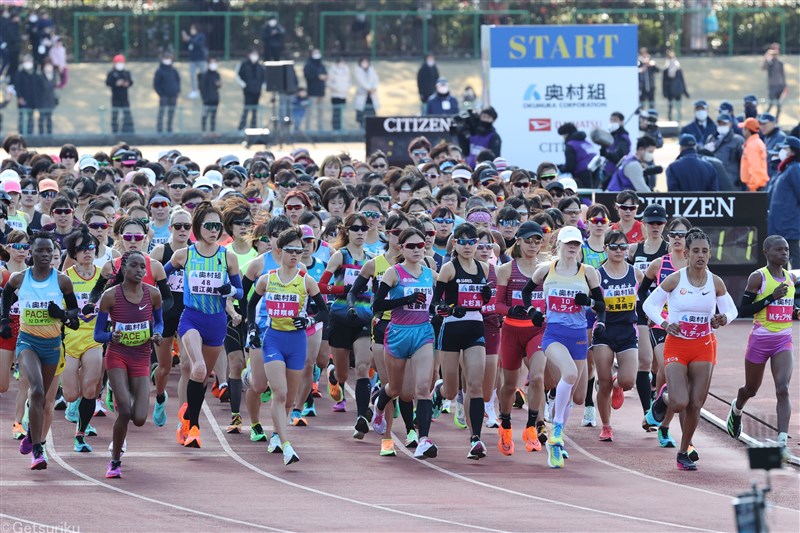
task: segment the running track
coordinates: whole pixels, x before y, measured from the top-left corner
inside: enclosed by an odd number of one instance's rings
[[[113,417],[93,420],[101,436],[89,439],[96,452],[82,455],[72,452],[73,425],[66,423],[58,410],[48,444],[50,465],[46,471],[30,472],[29,458],[20,456],[11,435],[14,387],[0,402],[0,532],[21,531],[23,526],[50,526],[52,531],[165,531],[169,530],[286,531],[736,531],[731,499],[748,488],[752,480],[763,481],[763,472],[749,472],[745,447],[703,421],[694,442],[701,456],[698,472],[680,472],[674,467],[675,450],[660,450],[654,434],[646,434],[639,426],[641,414],[634,390],[627,393],[625,405],[613,414],[615,443],[597,442],[598,428],[579,428],[581,410],[576,408],[566,432],[570,457],[563,471],[547,469],[545,452],[526,453],[520,440],[525,411],[512,412],[517,450],[511,458],[497,452],[495,430],[483,430],[490,456],[478,462],[467,461],[467,432],[456,429],[447,415],[434,422],[431,433],[440,450],[438,460],[418,462],[402,451],[394,458],[378,457],[379,438],[372,432],[361,442],[351,438],[354,413],[331,413],[329,397],[318,400],[318,417],[306,428],[291,428],[291,436],[302,462],[284,468],[281,455],[266,454],[266,443],[251,443],[245,434],[227,436],[222,429],[229,421],[228,407],[210,396],[201,419],[203,449],[179,448],[174,437],[176,401],[170,399],[168,425],[158,429],[149,422],[142,428],[130,428],[122,480],[104,479]],[[743,380],[742,355],[750,325],[739,320],[719,334],[719,362],[711,391],[729,399]],[[771,531],[800,531],[800,477],[796,468],[773,473],[772,509],[769,515]],[[761,400],[748,405],[756,415],[774,424],[771,376],[767,371]],[[794,415],[789,444],[793,455],[800,455],[797,378],[792,387]],[[773,434],[745,418],[745,430],[763,439]],[[709,398],[708,409],[724,417],[728,408]],[[175,368],[168,389],[173,399],[177,380]],[[673,436],[679,439],[679,425],[673,423]],[[269,420],[266,408],[261,421]],[[795,346],[795,370],[799,365]]]

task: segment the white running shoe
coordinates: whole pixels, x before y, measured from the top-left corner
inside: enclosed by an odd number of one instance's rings
[[[463,399],[460,402],[457,396],[455,403],[454,424],[460,429],[466,429],[467,426],[466,421],[466,414],[464,406]]]
[[[485,412],[487,419],[484,425],[488,428],[499,428],[499,423],[498,421],[494,403],[490,401],[485,403]]]
[[[442,404],[442,413],[450,414],[451,410],[451,400],[445,399]]]
[[[418,459],[424,460],[430,458],[434,458],[438,455],[438,450],[435,444],[427,437],[424,437],[419,440],[419,442],[413,456]]]
[[[544,413],[545,422],[552,423],[554,415],[555,403],[555,398],[551,399],[548,394],[546,397],[546,404],[545,408]]]
[[[387,423],[384,414],[384,412],[379,410],[376,405],[372,418],[371,424],[375,432],[380,435],[385,435]]]
[[[127,449],[127,439],[124,439],[121,451],[121,455],[125,453]],[[113,439],[108,446],[108,451],[113,454]]]
[[[268,453],[282,453],[282,446],[278,434],[273,432],[268,445]]]
[[[586,406],[584,409],[583,420],[582,418],[581,426],[586,427],[596,427],[596,411],[594,406]]]
[[[97,417],[105,417],[107,412],[107,409],[104,403],[104,402],[99,399],[96,399],[96,403],[94,416]]]
[[[300,460],[299,457],[293,449],[290,443],[288,441],[283,444],[283,450],[282,448],[284,464],[287,466]]]

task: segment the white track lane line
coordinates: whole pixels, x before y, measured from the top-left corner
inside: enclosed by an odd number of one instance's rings
[[[48,435],[46,447],[48,451],[48,455],[52,458],[63,468],[74,475],[83,479],[94,485],[102,487],[121,494],[175,510],[189,513],[233,524],[282,533],[289,533],[285,530],[279,529],[245,521],[205,512],[165,502],[126,490],[95,479],[81,472],[65,462],[57,452],[54,445],[54,437],[51,429]]]
[[[31,526],[30,528],[26,527],[18,528],[13,525],[7,530],[4,526],[2,529],[3,532],[8,531],[38,531],[38,530],[51,532],[61,532],[70,533],[78,530],[74,526],[70,526],[64,523],[64,527],[57,525],[49,525],[36,522],[2,513],[0,513],[0,519],[10,520]]]
[[[215,419],[208,405],[204,401],[202,409],[210,425],[221,445],[231,458],[246,468],[260,475],[272,480],[291,487],[318,495],[345,502],[370,508],[425,520],[436,522],[450,526],[454,526],[492,532],[504,532],[500,530],[469,524],[403,511],[382,505],[374,504],[333,494],[292,482],[263,470],[242,458],[231,448],[224,434]]]

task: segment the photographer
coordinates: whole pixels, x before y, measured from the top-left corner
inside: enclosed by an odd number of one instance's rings
[[[655,141],[647,135],[637,140],[636,150],[634,154],[626,156],[616,168],[616,170],[612,176],[608,186],[607,191],[611,191],[634,190],[638,192],[649,192],[651,189],[647,182],[644,168],[653,161],[653,157],[656,147]]]
[[[489,106],[481,111],[479,115],[470,110],[453,118],[453,127],[456,131],[462,152],[467,154],[466,161],[473,169],[476,163],[476,157],[482,151],[487,149],[493,152],[496,157],[501,155],[501,138],[492,125],[497,118],[497,113],[493,107]]]
[[[639,114],[639,123],[640,137],[645,136],[651,137],[655,142],[656,148],[662,148],[664,143],[662,134],[657,123],[659,116],[658,112],[654,109],[651,109],[645,112],[644,111]]]

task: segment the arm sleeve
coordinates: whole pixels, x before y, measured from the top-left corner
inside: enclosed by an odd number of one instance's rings
[[[346,298],[348,307],[355,307],[356,303],[356,299],[358,295],[364,292],[368,289],[368,279],[360,275],[356,279],[353,285]],[[379,300],[376,294],[375,301]]]
[[[176,270],[175,266],[170,262],[172,261],[167,261],[163,266],[166,276],[167,278],[171,274]]]
[[[602,289],[598,286],[599,287],[592,288],[590,293],[593,300],[593,308],[597,315],[597,321],[600,322],[605,323],[606,311],[605,301],[603,295]]]
[[[167,282],[167,279],[162,279],[157,281],[157,287],[160,293],[162,300],[162,305],[161,307],[162,311],[167,311],[172,308],[174,302],[174,298],[171,290]]]
[[[661,312],[668,299],[668,293],[659,286],[653,292],[646,300],[643,305],[643,310],[649,319],[656,324],[660,324],[664,319],[661,314]]]
[[[257,315],[256,310],[259,302],[262,296],[257,291],[253,291],[252,295],[248,301],[247,310],[247,314],[250,325],[256,325],[256,321]]]
[[[739,308],[739,313],[742,315],[753,315],[763,309],[773,301],[771,295],[770,295],[763,299],[756,302],[755,299],[758,295],[756,293],[745,291],[743,295],[741,304]]]
[[[497,285],[496,291],[495,304],[495,309],[497,313],[503,316],[507,316],[511,307],[505,304],[506,297],[507,291],[507,285]]]
[[[231,285],[236,289],[236,293],[234,295],[234,299],[241,301],[244,297],[244,293],[242,283],[241,275],[237,273],[236,275],[229,276]]]
[[[78,311],[78,304],[76,296],[74,292],[63,295],[66,306],[66,311]]]
[[[163,308],[153,308],[153,333],[156,334],[163,335],[164,328],[163,315]]]
[[[338,286],[330,283],[333,273],[326,270],[323,274],[318,285],[320,290],[323,294],[327,294],[340,295],[344,294],[344,286]]]
[[[730,294],[726,292],[725,294],[716,298],[718,310],[726,316],[728,324],[730,323],[738,316],[738,312],[736,308],[735,304]]]
[[[7,282],[2,293],[2,309],[0,313],[0,317],[4,319],[8,319],[9,317],[10,309],[13,303],[17,299],[15,291],[17,290],[10,286]]]
[[[531,278],[529,279],[525,286],[522,290],[522,297],[523,305],[527,308],[531,307],[532,294],[534,290],[535,286]]]
[[[434,291],[430,311],[434,314],[436,306],[446,302],[444,302],[444,296],[446,287],[446,283],[441,281],[437,281]]]
[[[243,296],[242,300],[245,300],[251,292],[251,290],[255,282],[249,278],[245,275],[242,279],[243,292]],[[248,306],[246,301],[244,301],[242,306],[240,304],[240,312],[242,316],[242,321],[246,324],[248,313]]]
[[[324,322],[328,319],[329,313],[327,305],[321,293],[319,293],[312,298],[315,304],[318,311],[316,315],[314,315],[314,319],[316,323]]]
[[[88,303],[92,304],[96,304],[99,300],[109,280],[102,276],[100,276],[97,281],[95,285],[91,291],[88,299]]]
[[[107,331],[108,325],[108,320],[109,316],[107,312],[101,312],[98,313],[94,330],[94,341],[105,344],[111,342],[111,333]]]
[[[393,299],[386,299],[391,288],[388,284],[381,282],[374,300],[372,307],[374,312],[382,312],[401,307],[407,303],[405,298]]]

